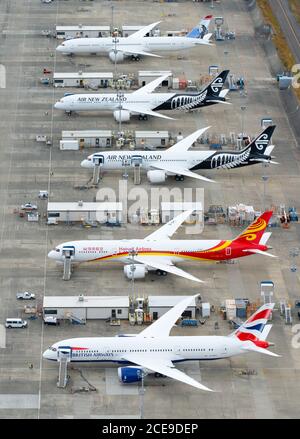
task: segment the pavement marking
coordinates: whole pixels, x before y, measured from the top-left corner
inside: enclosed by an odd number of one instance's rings
[[[4,325],[0,324],[0,348],[6,348],[6,329]]]
[[[39,407],[39,399],[38,394],[0,394],[0,410],[7,409],[38,409]]]
[[[105,375],[106,391],[106,395],[138,395],[139,393],[139,389],[135,382],[133,385],[124,385],[119,381],[118,376],[117,370],[114,368],[105,368]]]
[[[287,23],[290,28],[295,39],[298,44],[299,48],[300,46],[300,42],[295,32],[291,22],[285,10],[282,5],[281,1],[279,0],[277,0],[277,2],[282,11],[284,16],[286,19]]]

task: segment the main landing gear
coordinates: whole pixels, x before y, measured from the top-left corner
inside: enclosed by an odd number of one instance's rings
[[[139,114],[139,120],[148,120],[148,116],[144,114]]]
[[[184,176],[182,175],[175,175],[175,180],[178,181],[184,181]]]

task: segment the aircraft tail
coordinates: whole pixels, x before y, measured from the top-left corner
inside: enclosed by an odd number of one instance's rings
[[[186,37],[191,38],[198,38],[203,39],[206,34],[208,33],[208,29],[212,18],[212,15],[207,15],[209,16],[204,17],[195,28],[192,29],[186,36]]]
[[[274,145],[272,145],[272,149],[269,145],[269,143],[276,127],[276,125],[272,125],[270,126],[269,126],[256,137],[243,151],[250,149],[250,154],[252,158],[256,156],[266,155],[270,155],[270,154],[274,147]]]
[[[207,96],[214,97],[214,98],[219,97],[223,97],[224,91],[225,90],[221,91],[225,83],[227,77],[229,73],[229,70],[224,70],[213,79],[201,92],[202,93],[207,90]],[[226,96],[227,92],[225,95]]]
[[[273,211],[266,211],[258,218],[241,234],[233,240],[234,242],[242,245],[261,244],[262,240],[264,239],[263,236],[270,220],[273,214]],[[268,239],[269,237],[271,235],[268,235]]]
[[[272,344],[266,341],[266,339],[273,325],[267,323],[271,316],[275,303],[267,303],[260,307],[252,316],[230,335],[230,337],[234,337],[242,342],[242,348],[248,351],[252,351],[269,355],[274,356],[278,355],[266,350]]]

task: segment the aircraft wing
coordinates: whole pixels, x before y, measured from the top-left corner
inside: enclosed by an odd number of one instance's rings
[[[185,211],[178,215],[167,223],[165,224],[157,230],[146,237],[143,239],[146,241],[154,241],[166,239],[170,238],[187,218],[193,213],[193,210],[187,210],[189,211]]]
[[[122,105],[122,109],[124,109],[130,111],[130,113],[144,114],[152,116],[166,119],[175,120],[175,119],[168,116],[166,116],[158,112],[152,111],[150,108],[140,104],[136,103],[136,104],[125,103],[123,104]]]
[[[202,390],[209,391],[213,391],[187,375],[183,372],[175,368],[172,362],[167,358],[158,359],[153,357],[153,355],[132,353],[129,353],[123,356],[124,359],[144,368],[148,369],[154,372],[157,372],[164,375],[192,386]]]
[[[123,52],[124,54],[133,55],[149,56],[153,57],[157,57],[162,58],[162,56],[141,50],[140,46],[136,47],[133,45],[128,47],[128,46],[121,47],[123,46],[121,45],[116,47],[118,52]]]
[[[184,299],[179,302],[172,308],[164,314],[157,320],[137,335],[137,337],[168,337],[172,328],[178,319],[186,309],[191,303],[193,298],[194,299],[200,295],[196,294],[196,295],[188,297]]]
[[[183,270],[173,265],[170,259],[165,257],[155,256],[140,256],[138,255],[134,257],[135,262],[141,263],[144,265],[176,275],[184,278],[190,280],[200,283],[203,283],[203,281]]]
[[[168,164],[162,163],[158,163],[160,164],[155,165],[151,165],[157,169],[164,170],[168,172],[170,172],[176,175],[184,175],[184,176],[193,178],[209,182],[216,182],[213,180],[195,173],[186,168],[182,168]]]
[[[160,21],[159,21],[146,26],[127,37],[128,40],[135,39],[143,37],[153,29],[159,24],[162,22]]]
[[[166,153],[171,152],[182,152],[187,151],[196,140],[201,137],[204,132],[210,128],[210,125],[206,127],[198,130],[181,140],[167,150]]]
[[[137,90],[132,93],[132,95],[137,95],[141,94],[143,95],[148,93],[152,93],[163,81],[167,79],[170,75],[169,73],[166,74],[161,76],[155,79],[149,83]]]

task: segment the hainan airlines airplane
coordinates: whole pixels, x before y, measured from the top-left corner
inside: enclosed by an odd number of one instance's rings
[[[166,181],[168,175],[173,175],[177,181],[182,181],[186,177],[212,182],[209,178],[205,177],[194,172],[199,170],[218,169],[230,169],[242,167],[259,163],[277,163],[272,160],[271,153],[275,145],[268,145],[276,126],[269,126],[247,146],[240,151],[226,151],[216,152],[209,150],[204,151],[200,150],[188,151],[191,146],[209,127],[198,130],[165,151],[161,152],[154,152],[134,150],[135,151],[106,151],[94,153],[81,162],[81,166],[87,168],[92,168],[96,165],[100,165],[102,170],[120,170],[126,167],[132,167],[139,165],[143,169],[147,171],[147,178],[152,183],[162,183]]]
[[[59,262],[64,262],[68,257],[73,263],[112,261],[124,262],[124,274],[130,279],[144,278],[148,271],[155,271],[159,275],[165,275],[169,273],[197,282],[202,282],[200,279],[177,267],[174,264],[183,260],[208,261],[216,262],[238,258],[255,254],[260,254],[275,257],[266,251],[270,248],[265,244],[272,234],[265,231],[273,212],[265,212],[257,219],[241,234],[233,240],[169,240],[180,226],[194,211],[190,210],[182,213],[143,239],[103,240],[87,240],[66,242],[57,246],[54,250],[49,252],[48,257]]]
[[[150,33],[160,22],[156,22],[144,27],[131,35],[127,37],[117,37],[85,38],[78,38],[66,40],[55,49],[62,54],[108,54],[109,58],[112,62],[122,62],[126,58],[131,57],[138,60],[141,56],[160,57],[156,52],[166,52],[184,50],[192,48],[199,45],[212,45],[209,41],[212,35],[207,33],[212,16],[207,16],[189,33],[185,36],[173,37],[162,36],[152,37],[145,36]]]
[[[214,360],[228,358],[250,352],[254,352],[271,356],[278,357],[280,356],[267,350],[272,344],[266,340],[272,325],[267,323],[275,304],[266,304],[261,307],[244,323],[238,329],[228,336],[170,336],[170,332],[178,319],[191,302],[192,296],[181,301],[151,325],[138,334],[119,337],[99,337],[75,338],[59,341],[48,348],[43,354],[43,358],[48,360],[57,361],[60,353],[69,356],[71,362],[99,362],[119,364],[124,366],[118,368],[118,375],[121,382],[130,383],[141,381],[142,376],[152,372],[161,374],[202,390],[213,391],[197,381],[175,367],[176,363],[187,361]]]
[[[159,110],[197,110],[203,107],[220,103],[229,104],[226,100],[226,96],[229,90],[227,89],[222,90],[224,83],[230,70],[225,70],[216,77],[202,90],[196,93],[152,93],[170,74],[164,75],[152,81],[136,91],[129,93],[121,93],[87,94],[68,94],[55,103],[54,108],[69,112],[78,111],[111,111],[116,121],[129,122],[131,114],[136,114],[143,118],[149,116],[153,116],[168,119],[172,118],[160,113]]]

